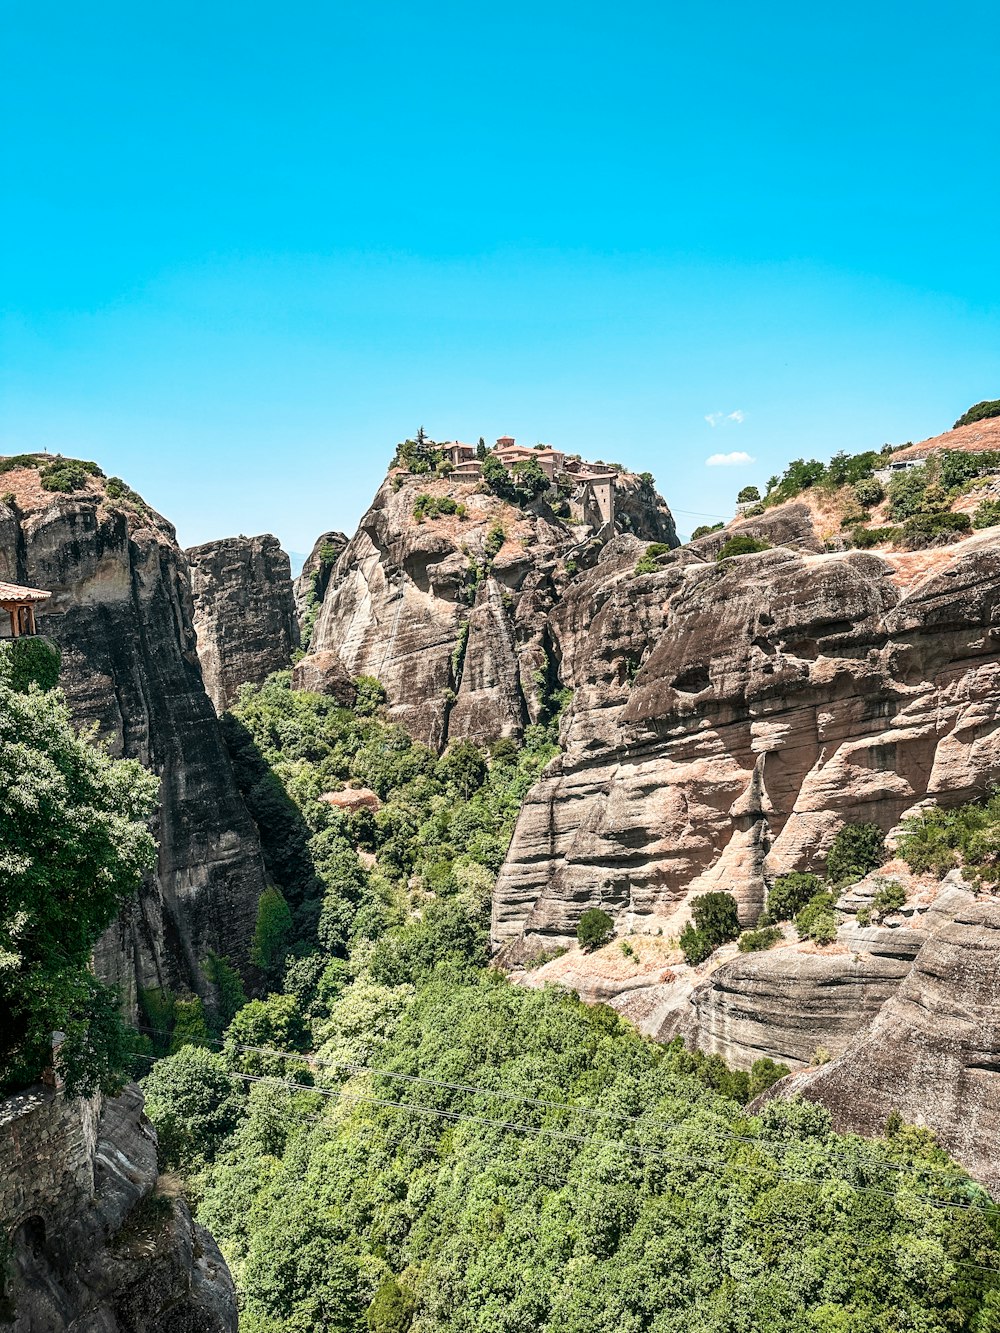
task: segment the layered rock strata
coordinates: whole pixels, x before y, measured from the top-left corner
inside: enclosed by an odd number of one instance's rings
[[[929,797],[949,804],[971,798],[1000,773],[1000,537],[989,531],[947,548],[904,555],[823,552],[805,505],[789,505],[663,556],[658,573],[635,575],[639,544],[622,536],[605,549],[597,566],[572,586],[547,620],[563,681],[574,690],[561,753],[527,797],[494,898],[493,939],[509,959],[572,939],[581,910],[594,904],[612,913],[621,929],[679,931],[695,893],[718,888],[735,893],[745,923],[757,920],[768,879],[789,870],[820,868],[835,832],[846,822],[874,822],[887,831],[912,807]],[[740,532],[767,537],[774,549],[716,562],[722,540]]]
[[[1000,1013],[1000,898],[976,899],[971,892],[953,888],[943,893],[926,919],[926,938],[903,982],[869,1025],[830,1063],[783,1081],[772,1090],[775,1096],[801,1095],[827,1105],[838,1128],[868,1134],[882,1133],[889,1113],[898,1112],[904,1121],[932,1128],[942,1145],[994,1194],[1000,1191]]]
[[[137,758],[161,778],[160,799],[154,831],[159,843],[157,870],[133,904],[103,938],[96,952],[97,969],[106,980],[118,982],[134,1010],[140,987],[206,990],[199,965],[210,948],[242,964],[247,961],[265,875],[257,832],[237,789],[212,705],[204,689],[197,653],[187,564],[169,523],[132,495],[110,499],[101,480],[90,478],[84,489],[68,495],[43,491],[34,468],[6,472],[3,480],[10,499],[0,503],[0,578],[51,590],[38,626],[62,648],[61,684],[75,720],[93,725],[115,755]]]
[[[193,1220],[184,1199],[157,1193],[156,1139],[142,1111],[142,1095],[133,1084],[118,1098],[105,1101],[68,1099],[40,1084],[0,1103],[0,1221],[12,1247],[5,1275],[6,1330],[25,1333],[235,1333],[238,1318],[235,1292],[229,1271],[211,1235]]]
[[[374,675],[387,690],[390,716],[427,744],[438,749],[452,739],[516,736],[543,712],[557,669],[547,623],[578,568],[592,564],[601,545],[581,515],[560,518],[542,500],[522,509],[482,492],[478,483],[451,483],[396,471],[388,477],[333,570],[311,642],[310,653],[336,653],[349,676]],[[645,539],[677,544],[673,522],[663,500],[636,476],[620,474],[616,489],[619,520]]]
[[[289,667],[299,637],[289,558],[272,534],[225,538],[188,549],[197,647],[205,688],[219,714],[231,705],[241,684],[262,682],[270,673]]]

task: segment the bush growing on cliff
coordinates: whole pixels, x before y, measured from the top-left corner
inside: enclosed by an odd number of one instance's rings
[[[877,824],[870,823],[849,824],[840,829],[835,836],[827,857],[827,879],[835,886],[843,885],[860,879],[885,862],[887,855],[884,843],[884,834]]]
[[[760,492],[757,486],[751,485],[742,488],[737,495],[737,504],[750,504],[759,502],[761,498]]]
[[[901,541],[906,549],[915,550],[947,544],[959,539],[970,531],[972,526],[970,516],[966,513],[945,513],[919,514],[907,520],[903,525]]]
[[[767,950],[783,938],[781,929],[773,925],[743,932],[738,939],[738,948],[741,953]]]
[[[863,508],[868,509],[880,504],[885,498],[885,489],[881,482],[873,477],[860,479],[854,486],[854,492],[856,500]]]
[[[820,890],[821,884],[818,876],[809,872],[792,872],[776,879],[768,894],[766,909],[760,920],[760,926],[767,926],[776,922],[791,920],[809,901]]]
[[[293,925],[291,912],[285,898],[276,887],[270,886],[264,892],[259,901],[251,958],[253,963],[264,975],[269,982],[277,982],[282,974],[285,956],[292,939]]]
[[[50,1060],[52,1031],[68,1034],[62,1057],[70,1092],[119,1091],[128,1060],[115,995],[93,977],[89,966],[93,945],[154,864],[156,850],[145,823],[155,807],[159,781],[133,761],[118,761],[78,736],[59,692],[20,693],[0,679],[0,1013],[0,1086],[6,1088],[32,1082]]]
[[[614,922],[612,917],[601,909],[594,907],[585,910],[580,917],[577,927],[577,939],[581,948],[587,951],[602,947],[614,937]]]
[[[820,944],[829,944],[835,940],[837,932],[837,920],[835,911],[836,897],[831,891],[821,891],[813,896],[810,900],[795,916],[795,927],[800,939],[809,939]]]
[[[686,925],[680,936],[680,946],[686,961],[693,966],[706,959],[719,945],[737,938],[740,932],[737,903],[731,895],[725,892],[711,892],[694,897],[692,901],[692,921]]]
[[[716,554],[716,561],[721,562],[733,557],[749,554],[764,552],[771,549],[770,544],[765,540],[743,535],[737,535],[727,540]]]
[[[980,502],[973,514],[972,525],[974,529],[979,530],[993,526],[1000,525],[1000,500],[988,499]]]
[[[915,873],[930,871],[942,875],[959,865],[970,878],[992,883],[1000,880],[1000,791],[995,789],[985,801],[968,803],[952,809],[928,808],[904,820],[897,852]]]

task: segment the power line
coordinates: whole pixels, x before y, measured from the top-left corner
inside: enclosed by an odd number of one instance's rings
[[[683,1124],[683,1119],[670,1121],[648,1115],[638,1116],[591,1106],[536,1098],[506,1090],[487,1088],[482,1085],[445,1081],[352,1062],[327,1059],[316,1056],[232,1042],[233,1048],[242,1052],[298,1061],[308,1065],[347,1071],[352,1074],[363,1074],[476,1096],[511,1101],[544,1109],[664,1129],[674,1129]],[[772,1151],[790,1150],[797,1146],[795,1142],[739,1134],[732,1130],[714,1126],[714,1132],[723,1138],[755,1147],[765,1146]],[[910,1173],[912,1168],[904,1164],[880,1161],[876,1166],[883,1170]],[[857,1164],[850,1154],[828,1149],[827,1157]],[[140,1031],[170,1037],[170,1032],[140,1025]],[[929,1171],[948,1172],[950,1168],[928,1163],[924,1168]],[[208,1038],[214,1045],[226,1045],[220,1038]]]
[[[513,1132],[526,1133],[582,1144],[593,1143],[622,1150],[637,1156],[654,1156],[670,1161],[715,1171],[719,1164],[705,1159],[671,1152],[644,1145],[639,1145],[514,1121],[501,1120],[433,1107],[379,1098],[360,1092],[303,1085],[292,1080],[266,1075],[251,1075],[231,1070],[233,1076],[249,1083],[274,1082],[300,1092],[313,1092],[331,1100],[354,1100],[387,1108],[404,1110],[454,1121],[466,1121]],[[921,1193],[906,1194],[838,1179],[833,1182],[857,1193],[867,1193],[895,1201],[905,1200],[921,1203],[938,1210],[957,1210],[996,1217],[1000,1211],[995,1207],[936,1199]],[[819,1188],[822,1183],[811,1177],[788,1175],[774,1169],[729,1161],[728,1166],[746,1172]],[[260,1048],[246,1047],[234,1042],[234,1047],[250,1052],[304,1060],[303,1056]],[[754,1146],[772,1148],[776,1142],[746,1137],[739,1140]],[[678,1127],[676,1123],[640,1120],[635,1122],[668,1128]],[[549,1103],[563,1110],[574,1110],[570,1104]],[[384,1071],[357,1066],[365,1072],[380,1074]],[[155,1064],[157,1057],[141,1056],[145,1060]]]

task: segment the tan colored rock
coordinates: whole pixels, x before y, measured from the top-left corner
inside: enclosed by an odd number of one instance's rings
[[[1000,771],[1000,538],[987,532],[937,552],[933,567],[907,570],[896,556],[819,552],[806,506],[791,505],[729,528],[790,543],[716,564],[719,533],[672,553],[657,574],[635,576],[635,549],[621,539],[608,545],[596,567],[575,583],[549,621],[563,681],[574,691],[563,733],[564,749],[526,799],[494,899],[493,939],[506,959],[573,938],[581,910],[600,905],[625,929],[684,920],[691,895],[719,887],[735,894],[745,924],[757,920],[769,878],[789,870],[821,868],[831,840],[844,822],[874,822],[888,832],[906,811],[927,798],[956,803],[978,794]]]
[[[374,675],[388,691],[388,716],[430,747],[441,750],[450,739],[486,740],[517,735],[540,714],[544,689],[556,666],[547,620],[570,582],[564,562],[571,556],[581,568],[594,560],[599,549],[590,545],[593,533],[578,521],[561,519],[541,500],[522,510],[480,490],[478,481],[452,482],[394,471],[382,486],[334,568],[302,671],[307,673],[312,654],[337,653],[349,677]],[[621,473],[616,493],[622,502],[620,522],[645,540],[676,542],[672,519],[663,501],[637,477]],[[463,504],[465,513],[415,519],[414,506],[421,493]],[[493,551],[490,534],[499,526],[504,530],[503,545]]]
[[[801,1094],[830,1108],[837,1128],[869,1134],[881,1133],[890,1112],[898,1111],[904,1121],[930,1127],[946,1149],[995,1194],[1000,1188],[1000,1039],[1000,898],[975,899],[970,892],[954,887],[941,895],[927,916],[928,935],[905,979],[877,1016],[833,1062],[777,1084],[773,1096]]]
[[[349,814],[365,809],[375,812],[380,808],[381,802],[377,794],[369,788],[345,788],[344,790],[322,793],[318,799]]]

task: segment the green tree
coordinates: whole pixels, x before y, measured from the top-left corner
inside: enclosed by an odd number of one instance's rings
[[[716,561],[720,562],[736,556],[763,552],[770,549],[770,545],[767,541],[749,536],[737,535],[727,540],[716,554]]]
[[[292,938],[292,917],[287,902],[279,889],[271,885],[264,892],[259,900],[257,918],[251,956],[253,964],[270,980],[279,978],[283,969],[285,957]]]
[[[209,1046],[210,1038],[203,1005],[201,999],[197,997],[186,999],[176,999],[173,1007],[174,1025],[171,1037],[170,1051],[173,1055],[186,1045]]]
[[[215,1001],[218,1018],[223,1026],[227,1025],[242,1006],[248,1002],[243,983],[239,973],[229,960],[210,950],[203,964],[205,976],[215,990]]]
[[[761,497],[758,487],[751,485],[742,488],[738,493],[737,500],[737,504],[745,504],[759,502]]]
[[[692,915],[696,929],[703,933],[717,945],[735,939],[740,931],[737,903],[730,893],[717,891],[696,896],[692,901]]]
[[[367,1326],[371,1333],[408,1333],[416,1308],[416,1301],[412,1292],[401,1284],[390,1274],[380,1285],[366,1315]]]
[[[251,1001],[237,1013],[225,1034],[223,1052],[231,1068],[252,1075],[270,1075],[280,1078],[289,1078],[306,1068],[304,1062],[290,1062],[266,1052],[273,1051],[302,1053],[308,1049],[310,1033],[296,999],[293,995],[273,993],[266,998]],[[258,1048],[244,1051],[242,1047]]]
[[[835,912],[836,898],[832,892],[822,891],[813,896],[810,900],[795,916],[795,927],[800,939],[810,939],[817,943],[828,944],[835,940],[837,932],[837,920]]]
[[[954,424],[954,429],[986,419],[1000,416],[1000,399],[996,400],[984,400],[970,407]]]
[[[225,1139],[234,1131],[245,1111],[242,1083],[230,1073],[222,1056],[196,1045],[186,1045],[176,1053],[157,1062],[141,1084],[145,1097],[145,1111],[157,1131],[159,1161],[166,1168],[196,1169],[212,1159]]]
[[[115,1000],[92,976],[89,967],[94,942],[155,863],[155,847],[145,823],[155,807],[158,781],[133,761],[117,761],[77,736],[60,693],[19,692],[0,680],[0,1010],[0,1084],[7,1087],[33,1082],[49,1059],[51,1032],[60,1029],[72,1037],[63,1059],[71,1092],[118,1091],[127,1061],[120,1023],[113,1022]]]
[[[582,913],[577,926],[577,938],[581,948],[588,952],[601,947],[612,939],[614,934],[614,922],[612,917],[601,909],[592,906]]]
[[[836,834],[827,857],[827,877],[832,884],[840,885],[861,879],[872,870],[883,864],[887,857],[882,830],[872,822],[853,825],[846,825]]]
[[[766,910],[761,919],[761,924],[765,926],[775,922],[790,920],[798,913],[821,888],[821,880],[813,873],[796,871],[777,878],[769,891]]]

